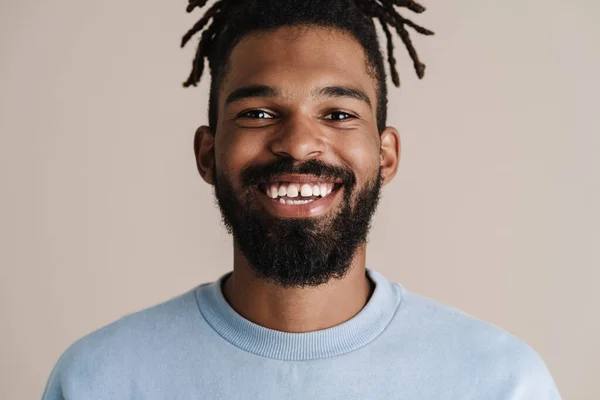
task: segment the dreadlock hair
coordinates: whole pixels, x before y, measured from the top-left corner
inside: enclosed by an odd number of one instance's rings
[[[403,17],[396,11],[395,7],[403,7],[416,13],[422,13],[426,8],[412,0],[217,0],[182,38],[181,48],[197,33],[203,31],[196,51],[191,72],[183,87],[196,86],[203,74],[206,57],[210,69],[211,83],[209,102],[209,126],[215,133],[217,122],[217,105],[219,89],[228,68],[227,62],[234,47],[247,34],[258,31],[263,32],[273,31],[282,26],[297,26],[301,25],[327,27],[338,29],[350,34],[358,41],[365,51],[368,73],[374,77],[377,83],[377,125],[380,133],[385,129],[387,116],[387,91],[383,57],[380,49],[374,22],[375,18],[380,23],[387,39],[387,52],[391,78],[396,87],[400,87],[400,81],[396,66],[391,28],[397,32],[408,51],[418,77],[424,77],[425,66],[420,60],[410,38],[407,26],[424,35],[433,35],[432,31],[426,29]],[[190,0],[186,11],[191,12],[196,8],[203,8],[209,0]]]

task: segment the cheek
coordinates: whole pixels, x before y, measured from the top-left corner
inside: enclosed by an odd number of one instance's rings
[[[254,134],[253,132],[240,133],[232,132],[218,132],[215,144],[215,158],[216,168],[219,173],[223,173],[229,177],[230,181],[236,189],[239,189],[240,184],[238,179],[242,170],[248,166],[254,164],[259,160],[264,151],[264,143],[263,139],[259,133]]]
[[[362,132],[350,135],[339,141],[338,148],[338,152],[344,160],[357,174],[358,186],[361,187],[369,180],[373,179],[379,169],[380,159],[379,137],[369,132]]]
[[[251,135],[247,135],[235,134],[235,132],[221,132],[217,134],[217,140],[215,141],[216,157],[216,161],[218,165],[225,166],[229,168],[235,167],[237,165],[244,162],[244,158],[251,156],[253,146],[249,146],[251,139]]]

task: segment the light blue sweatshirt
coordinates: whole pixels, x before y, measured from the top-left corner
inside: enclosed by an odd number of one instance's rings
[[[224,298],[220,287],[227,274],[215,282],[204,284],[174,299],[123,318],[77,341],[66,350],[52,371],[42,399],[50,400],[191,399],[213,400],[226,399],[276,399],[447,400],[451,399],[520,400],[555,400],[561,398],[546,365],[532,348],[501,329],[476,319],[454,308],[438,303],[409,291],[369,268],[366,272],[375,284],[375,289],[367,304],[356,316],[342,324],[327,329],[305,333],[289,333],[268,329],[250,322],[235,312]]]

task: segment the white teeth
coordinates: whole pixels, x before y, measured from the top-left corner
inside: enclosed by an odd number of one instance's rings
[[[324,197],[328,195],[332,192],[334,185],[333,183],[306,183],[302,184],[277,182],[278,183],[267,184],[265,190],[267,196],[275,200],[279,197],[297,198],[298,196],[307,197]]]
[[[279,201],[281,204],[286,204],[286,201],[282,198],[280,198]]]
[[[300,185],[291,183],[288,185],[287,192],[287,196],[293,198],[297,197],[299,193],[299,186]]]
[[[319,185],[320,190],[320,194],[322,198],[323,197],[327,195],[327,189],[326,184],[323,183]]]
[[[300,205],[307,204],[314,201],[316,200],[286,200],[282,202],[283,198],[279,201],[283,204],[290,205]]]
[[[307,184],[303,184],[301,188],[301,195],[304,197],[308,197],[312,196],[312,189],[311,185]]]

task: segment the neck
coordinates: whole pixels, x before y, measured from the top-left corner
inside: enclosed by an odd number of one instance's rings
[[[287,332],[307,332],[329,328],[340,324],[354,317],[366,304],[372,293],[371,283],[366,274],[365,264],[366,256],[364,243],[357,251],[347,274],[341,280],[333,279],[326,284],[316,287],[294,288],[284,288],[263,280],[255,276],[245,257],[234,244],[234,266],[232,274],[223,284],[223,295],[233,309],[247,320],[270,329]]]

